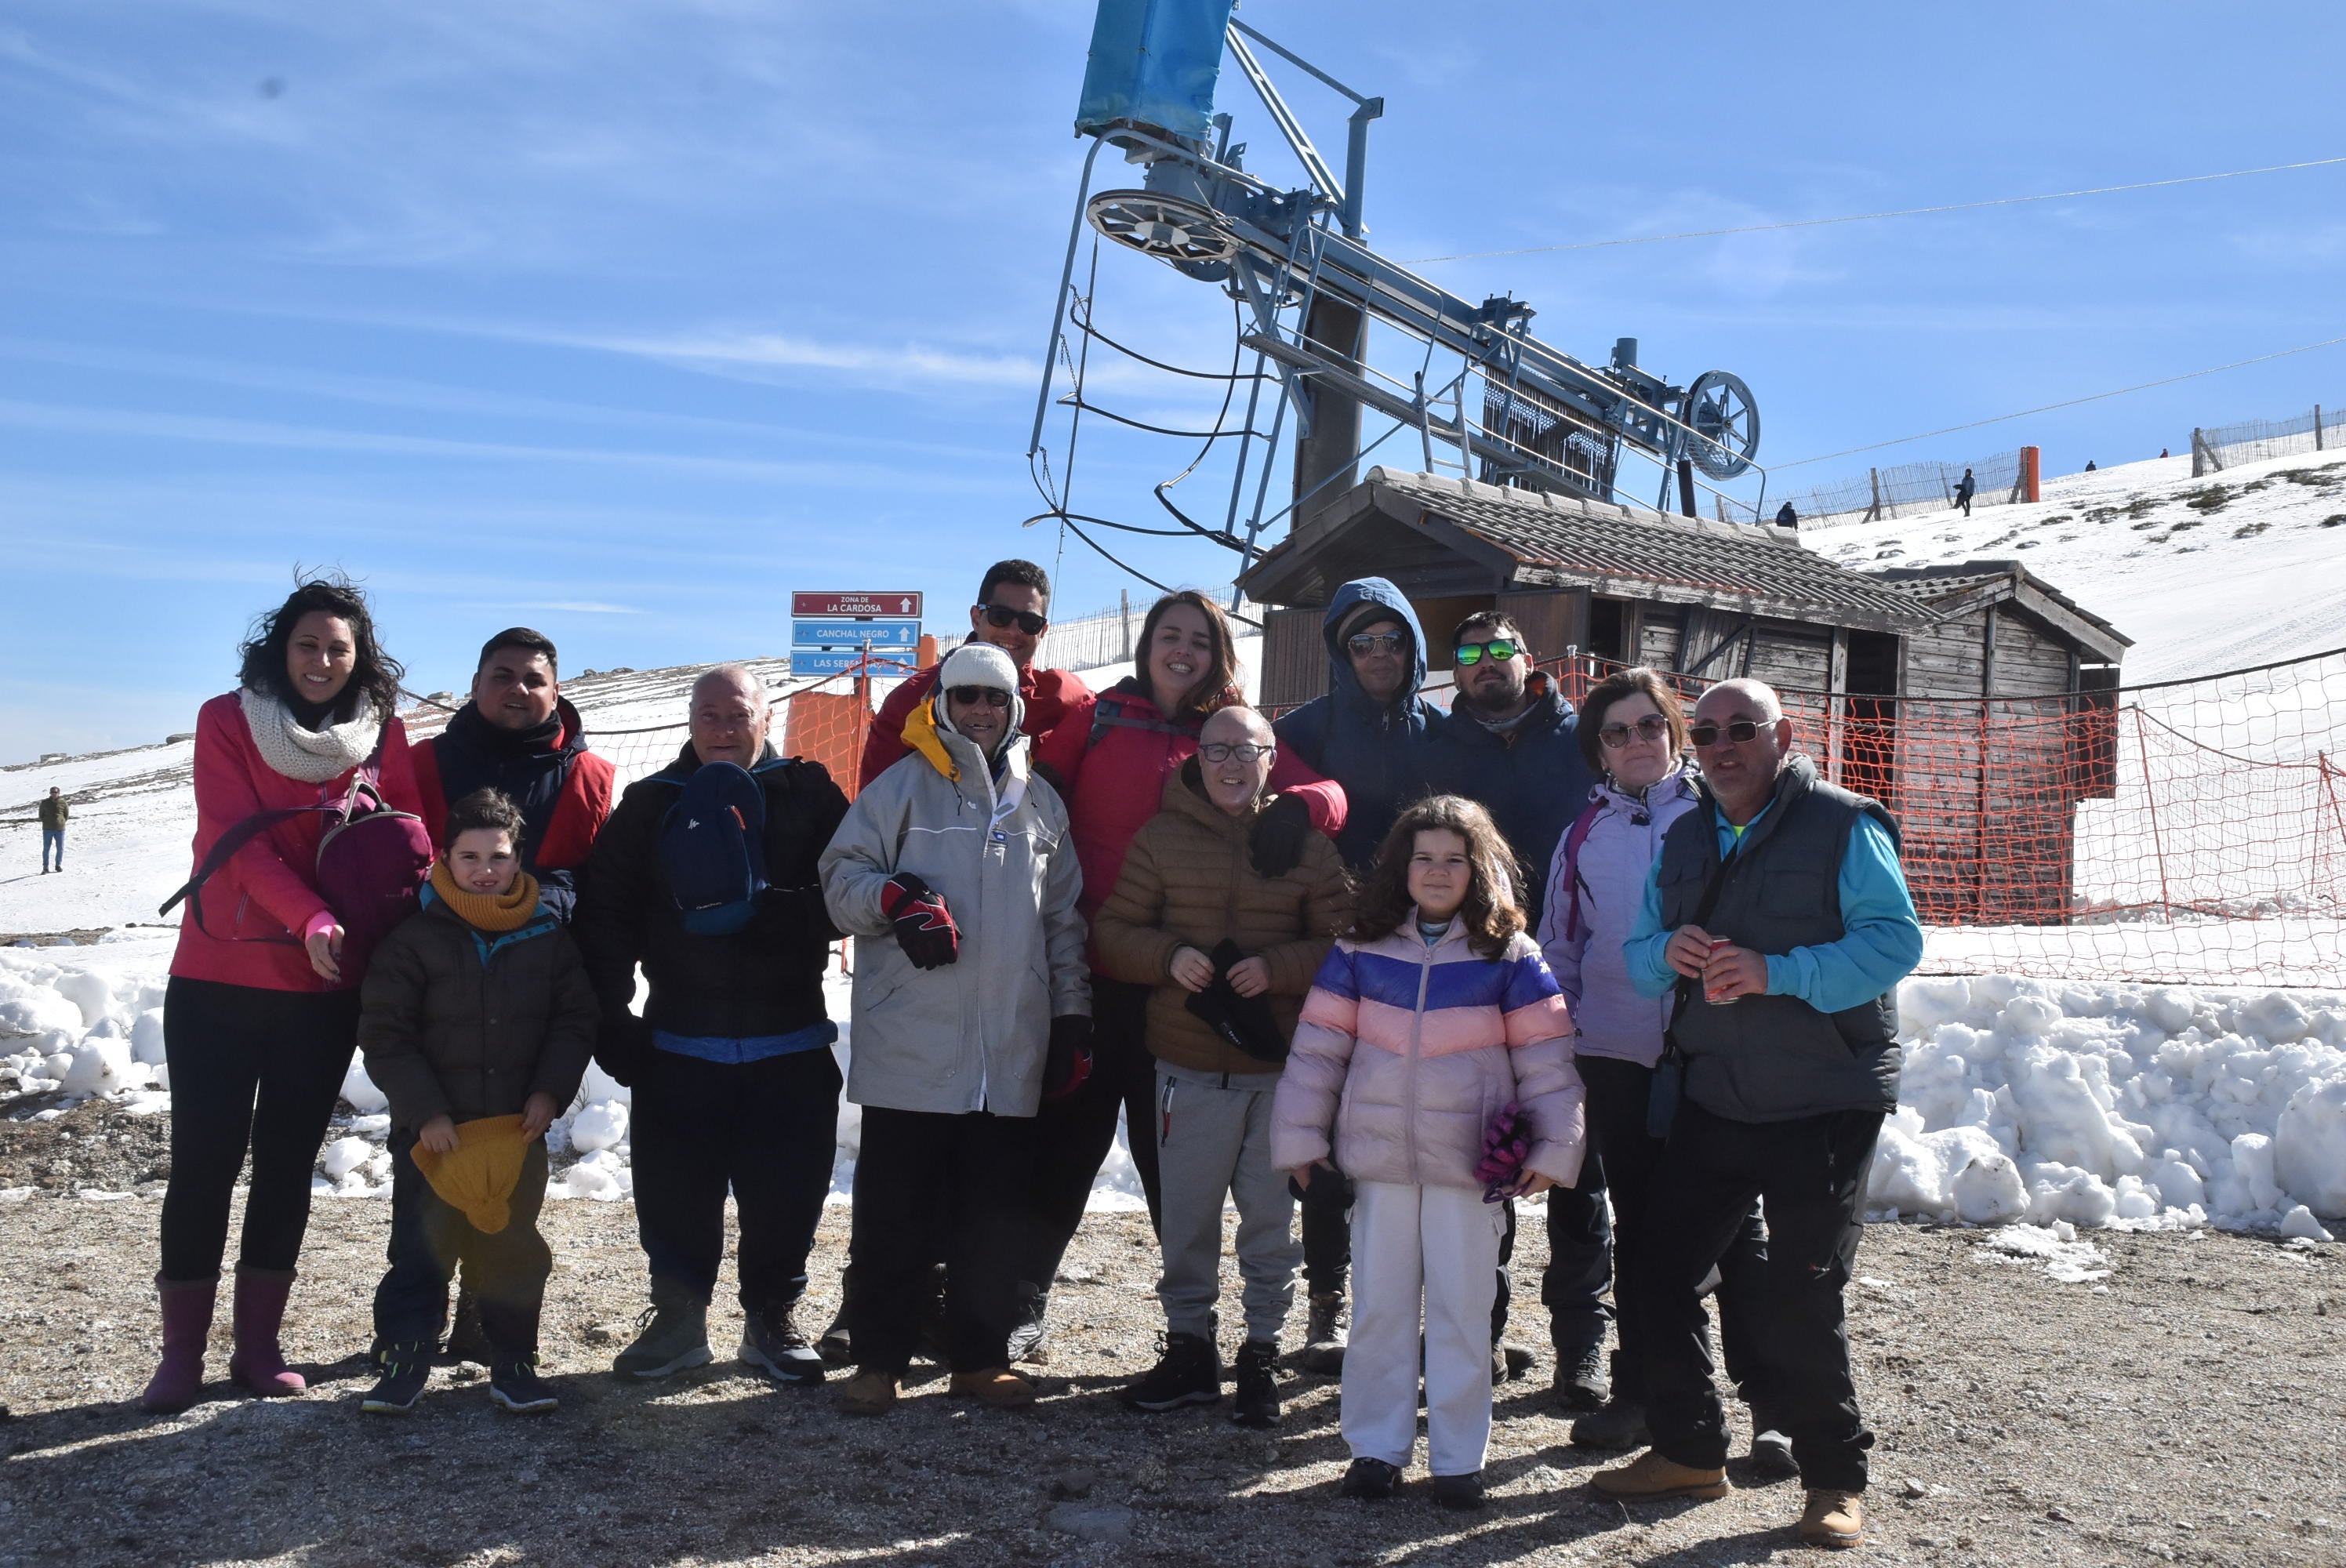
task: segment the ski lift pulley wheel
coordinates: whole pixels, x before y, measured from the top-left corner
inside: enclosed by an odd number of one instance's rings
[[[1170,263],[1226,261],[1239,253],[1239,242],[1223,227],[1214,210],[1194,202],[1146,190],[1116,190],[1097,194],[1086,204],[1086,216],[1096,231],[1117,242]]]
[[[1686,453],[1707,476],[1720,480],[1735,478],[1750,467],[1760,441],[1760,422],[1756,404],[1747,385],[1730,372],[1708,371],[1698,377],[1686,392],[1682,418],[1698,434]]]

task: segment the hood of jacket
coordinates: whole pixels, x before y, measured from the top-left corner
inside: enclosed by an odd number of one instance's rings
[[[1032,738],[1014,728],[1018,710],[1015,703],[1012,710],[1013,727],[1001,750],[989,761],[974,741],[937,721],[933,704],[923,704],[907,718],[903,735],[908,749],[949,781],[975,796],[981,783],[996,819],[1015,811],[1024,796],[1030,775]]]
[[[1459,697],[1453,701],[1448,736],[1455,745],[1471,749],[1475,748],[1509,748],[1527,738],[1555,730],[1576,711],[1553,679],[1544,671],[1533,670],[1526,678],[1525,690],[1530,702],[1516,722],[1503,730],[1494,730],[1481,722],[1473,705]]]
[[[1330,690],[1343,707],[1370,711],[1385,707],[1406,713],[1415,709],[1413,700],[1425,683],[1427,666],[1425,640],[1420,621],[1406,597],[1396,585],[1381,576],[1346,582],[1339,587],[1323,618],[1322,633],[1330,661]],[[1412,642],[1412,672],[1404,687],[1382,705],[1372,700],[1360,687],[1340,632],[1359,606],[1371,603],[1390,611],[1407,629]]]

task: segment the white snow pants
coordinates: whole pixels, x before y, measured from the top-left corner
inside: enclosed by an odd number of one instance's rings
[[[1482,1469],[1492,1420],[1492,1313],[1504,1210],[1473,1189],[1356,1182],[1352,1227],[1353,1309],[1341,1382],[1341,1431],[1353,1458],[1372,1457],[1405,1470],[1414,1451],[1422,1324],[1430,1468],[1434,1475],[1465,1475]]]

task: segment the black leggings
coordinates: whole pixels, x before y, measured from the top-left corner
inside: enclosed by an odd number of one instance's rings
[[[1028,1231],[1019,1278],[1048,1288],[1085,1213],[1088,1195],[1115,1140],[1119,1111],[1126,1116],[1129,1147],[1154,1227],[1159,1214],[1155,1107],[1155,1059],[1146,1046],[1146,1017],[1151,988],[1093,975],[1092,982],[1095,1066],[1092,1074],[1076,1093],[1059,1102],[1044,1101],[1035,1119],[1035,1151]]]
[[[232,1191],[250,1152],[252,1170],[244,1217],[240,1264],[258,1270],[288,1271],[294,1268],[306,1228],[315,1160],[355,1047],[360,997],[355,988],[330,993],[285,992],[174,976],[167,983],[164,1037],[171,1095],[171,1171],[160,1217],[161,1278],[178,1283],[216,1279],[225,1254]]]

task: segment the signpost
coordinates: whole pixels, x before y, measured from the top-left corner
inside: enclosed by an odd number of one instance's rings
[[[860,691],[868,697],[868,680],[874,676],[885,679],[912,674],[920,641],[923,596],[918,591],[803,591],[791,594],[792,629],[790,663],[793,676],[803,677],[856,674]]]
[[[792,626],[793,648],[855,648],[867,645],[875,649],[914,648],[919,643],[921,623],[917,618],[861,621],[830,618],[815,620],[794,620]]]
[[[914,651],[910,648],[874,648],[868,654],[858,648],[811,649],[796,647],[790,655],[791,673],[795,677],[813,677],[862,672],[874,678],[890,679],[911,676],[914,671]],[[868,671],[863,668],[868,658]]]
[[[916,620],[923,616],[923,595],[918,591],[871,593],[819,591],[792,593],[791,615],[795,618],[847,617],[862,618],[908,617]]]

